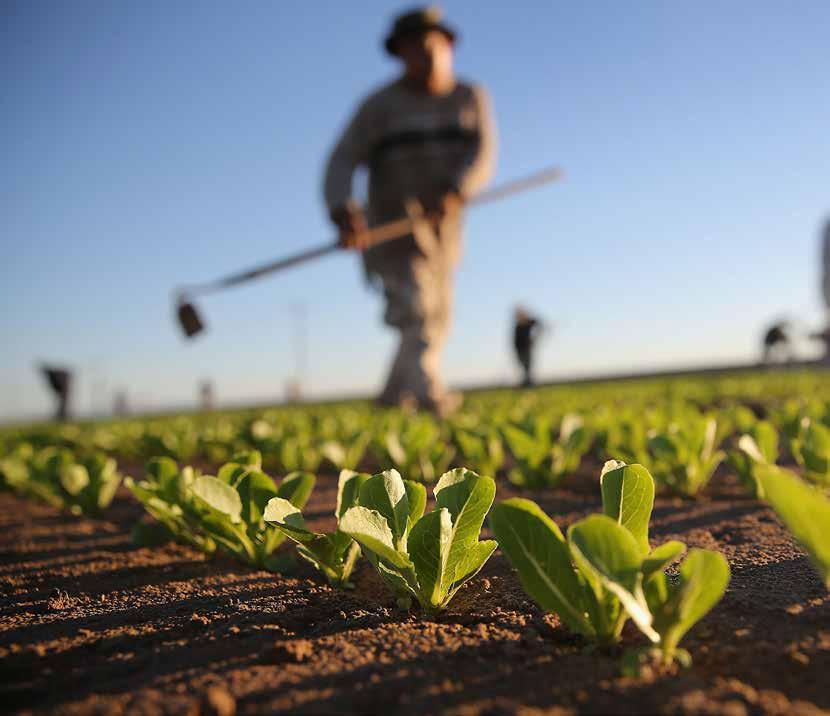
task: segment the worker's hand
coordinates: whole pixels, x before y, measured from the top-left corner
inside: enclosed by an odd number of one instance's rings
[[[439,218],[452,217],[458,214],[463,207],[464,203],[463,195],[455,188],[449,188],[441,196],[438,209],[439,211]]]
[[[342,206],[332,210],[330,215],[333,222],[339,229],[339,244],[341,248],[352,250],[364,250],[367,246],[368,225],[363,210],[351,206]]]

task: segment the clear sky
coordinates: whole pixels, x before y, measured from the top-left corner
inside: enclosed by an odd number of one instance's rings
[[[139,2],[4,0],[0,19],[0,417],[47,414],[51,401],[32,365],[38,359],[69,363],[79,370],[78,411],[109,409],[113,389],[124,387],[134,408],[192,404],[199,379],[212,378],[219,402],[276,399],[294,370],[297,306],[307,315],[306,388],[315,395],[374,391],[381,383],[395,337],[380,324],[381,300],[365,288],[355,256],[341,255],[201,301],[210,331],[197,341],[185,342],[173,323],[169,295],[175,284],[203,280],[327,240],[332,236],[320,200],[321,169],[331,144],[361,96],[395,75],[396,65],[379,47],[392,15],[412,3],[152,0]],[[468,217],[468,252],[458,275],[455,327],[444,363],[449,380],[465,384],[513,377],[508,338],[512,306],[520,300],[557,326],[540,350],[539,369],[545,376],[754,358],[764,323],[783,314],[814,323],[820,319],[819,232],[830,211],[830,95],[828,91],[830,6],[827,1],[713,0],[692,3],[591,1],[500,3],[445,1],[448,19],[462,31],[456,62],[461,76],[485,83],[492,94],[500,133],[499,181],[554,163],[568,171],[565,183],[479,210]]]

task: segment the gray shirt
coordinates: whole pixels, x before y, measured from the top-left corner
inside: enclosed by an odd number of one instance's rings
[[[369,178],[367,217],[371,226],[404,216],[404,199],[419,198],[426,210],[434,208],[441,196],[452,188],[469,198],[485,185],[493,172],[496,138],[489,100],[483,88],[458,81],[450,93],[436,96],[414,90],[399,79],[381,88],[362,102],[331,153],[325,174],[324,195],[329,210],[353,203],[352,180],[355,169],[360,166],[368,168]],[[380,246],[366,253],[367,267],[372,272],[372,264],[412,250],[413,243],[395,242],[395,248]]]

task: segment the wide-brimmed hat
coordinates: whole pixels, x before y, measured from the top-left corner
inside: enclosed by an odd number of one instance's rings
[[[456,42],[457,34],[455,30],[443,22],[443,13],[439,7],[428,7],[414,10],[403,14],[397,17],[390,32],[384,42],[385,49],[392,55],[397,55],[397,47],[400,40],[407,35],[419,34],[434,30],[440,31],[452,42]]]

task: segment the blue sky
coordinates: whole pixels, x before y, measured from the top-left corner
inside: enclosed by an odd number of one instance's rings
[[[46,414],[51,402],[32,366],[37,358],[70,363],[80,370],[76,406],[80,412],[110,408],[112,390],[123,386],[136,409],[193,403],[199,379],[211,378],[222,403],[277,398],[294,369],[294,308],[305,307],[308,341],[307,389],[314,395],[378,389],[395,339],[380,323],[381,301],[364,287],[355,256],[340,255],[200,302],[210,329],[199,341],[185,342],[171,321],[170,290],[178,283],[202,280],[325,241],[331,236],[320,198],[321,170],[328,150],[359,98],[397,72],[378,44],[392,16],[409,2],[242,2],[52,2],[11,0],[0,11],[0,238],[3,260],[0,264],[0,417]],[[567,170],[566,182],[470,214],[467,255],[458,275],[455,326],[444,364],[449,381],[468,383],[513,377],[508,337],[512,305],[522,301],[557,326],[539,350],[540,374],[552,376],[753,358],[764,322],[784,314],[814,323],[821,319],[818,236],[830,209],[830,93],[826,92],[830,3],[805,1],[481,3],[470,0],[443,3],[449,18],[463,33],[456,62],[460,75],[485,83],[493,97],[500,134],[499,181],[554,163]]]

